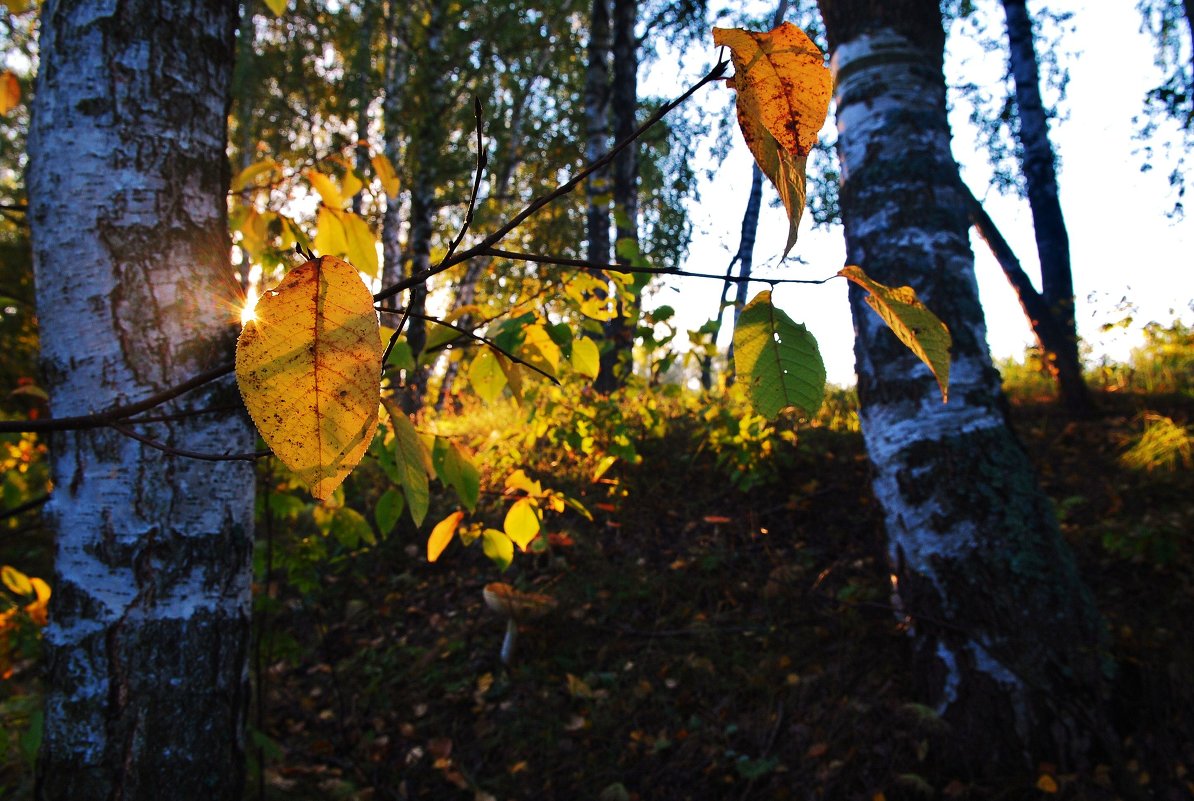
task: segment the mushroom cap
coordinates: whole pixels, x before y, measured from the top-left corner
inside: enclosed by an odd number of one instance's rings
[[[557,607],[558,603],[553,597],[544,594],[523,592],[506,583],[494,582],[483,587],[483,597],[486,604],[490,609],[508,618],[525,618],[537,616]]]

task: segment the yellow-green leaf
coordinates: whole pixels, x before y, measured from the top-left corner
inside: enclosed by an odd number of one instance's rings
[[[442,466],[439,471],[442,481],[453,488],[466,508],[473,512],[479,499],[480,483],[480,472],[465,450],[455,442],[448,442],[444,451]]]
[[[464,515],[462,511],[456,511],[436,524],[431,533],[427,543],[427,557],[429,562],[435,562],[454,536]]]
[[[815,340],[803,325],[795,322],[772,304],[770,291],[762,291],[743,309],[735,328],[733,337],[736,378],[747,385],[752,407],[762,416],[773,419],[785,408],[795,406],[811,416],[819,409],[824,395],[826,372]]]
[[[350,169],[345,172],[341,185],[341,195],[346,198],[351,198],[357,195],[362,189],[364,184],[359,175],[355,169]]]
[[[528,545],[539,534],[540,524],[535,503],[531,498],[520,498],[510,507],[505,518],[503,527],[506,535],[525,552]]]
[[[416,526],[421,525],[429,507],[429,476],[434,475],[434,467],[431,457],[409,418],[390,397],[381,399],[390,417],[394,436],[394,452],[396,468],[412,518]]]
[[[474,358],[468,369],[468,379],[476,394],[487,404],[492,404],[500,395],[507,382],[506,376],[497,358],[488,348],[478,353]]]
[[[506,534],[496,529],[487,528],[482,535],[482,547],[486,556],[498,566],[503,573],[512,563],[514,554],[514,544]]]
[[[347,236],[341,216],[337,211],[325,206],[320,208],[317,217],[317,231],[313,244],[316,252],[322,255],[331,255],[342,258],[348,251]]]
[[[731,83],[738,92],[737,114],[743,135],[760,168],[778,189],[789,218],[789,232],[784,255],[792,248],[805,203],[806,189],[805,169],[807,158],[825,121],[832,92],[832,80],[820,50],[802,30],[788,22],[769,32],[753,32],[740,29],[713,29],[715,43],[730,48],[736,71]]]
[[[319,500],[325,500],[359,462],[377,430],[382,347],[371,294],[353,267],[335,257],[323,256],[292,270],[275,289],[265,293],[257,302],[254,319],[245,324],[237,344],[236,377],[245,405],[266,443]]]
[[[276,17],[282,16],[286,11],[288,4],[288,0],[265,0],[267,7],[273,12]]]
[[[375,238],[367,222],[357,214],[350,212],[343,212],[340,216],[346,239],[346,255],[349,262],[360,271],[374,278],[379,277],[380,271]]]
[[[597,379],[600,367],[600,355],[597,345],[591,338],[581,337],[573,342],[570,360],[573,368],[579,373],[591,379]]]
[[[910,286],[890,287],[873,280],[858,266],[849,265],[838,273],[868,291],[865,300],[884,321],[901,342],[926,364],[937,380],[944,403],[948,398],[948,388],[952,339],[947,326],[918,299],[914,290]]]
[[[248,188],[261,186],[270,183],[280,172],[280,165],[273,159],[268,158],[250,164],[238,173],[231,183],[231,191],[240,192]]]
[[[377,501],[374,513],[374,518],[381,536],[386,537],[393,529],[405,508],[405,500],[403,495],[399,490],[387,489]]]
[[[23,596],[33,594],[34,590],[33,586],[28,576],[22,572],[8,565],[4,565],[0,570],[0,579],[7,588],[15,594]]]
[[[381,183],[385,195],[390,198],[396,197],[399,193],[400,183],[395,170],[389,159],[383,154],[379,153],[371,158],[371,163],[377,176]]]
[[[19,104],[21,96],[21,90],[18,78],[11,70],[5,70],[0,76],[0,115],[5,115]]]
[[[521,491],[532,497],[537,497],[543,494],[543,490],[541,482],[529,478],[523,469],[519,468],[509,475],[506,480],[504,485],[506,492]]]
[[[554,376],[558,370],[561,353],[559,346],[553,341],[544,326],[537,324],[523,327],[524,338],[518,353],[521,358],[550,374]]]
[[[313,169],[309,169],[304,173],[312,187],[316,189],[325,205],[338,210],[343,209],[347,201],[341,191],[336,185],[331,177]]]

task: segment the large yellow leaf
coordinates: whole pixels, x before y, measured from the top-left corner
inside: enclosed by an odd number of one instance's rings
[[[342,209],[348,201],[331,177],[314,169],[309,169],[304,173],[308,180],[320,195],[323,202],[326,206],[337,209]]]
[[[796,240],[796,233],[805,203],[805,170],[807,158],[825,121],[832,92],[832,80],[820,50],[802,30],[788,22],[769,32],[753,32],[740,29],[713,29],[715,43],[730,48],[736,71],[731,83],[738,90],[737,113],[743,135],[760,168],[777,188],[786,208],[790,223],[785,256]]]
[[[277,288],[262,295],[255,309],[255,319],[246,324],[237,344],[236,375],[244,402],[267,445],[309,487],[314,498],[325,501],[361,459],[377,428],[382,346],[372,296],[352,266],[335,257],[323,256],[289,272]]]
[[[516,501],[509,509],[504,521],[504,532],[524,553],[530,543],[538,534],[540,530],[540,523],[534,500],[525,497]]]
[[[350,212],[344,212],[340,214],[346,240],[346,255],[351,264],[360,271],[374,278],[380,277],[380,269],[376,246],[376,240],[367,222],[357,214]]]
[[[323,255],[332,255],[341,257],[347,254],[348,250],[347,234],[342,219],[336,210],[324,206],[319,209],[317,219],[317,232],[313,242],[316,252]]]
[[[738,107],[760,123],[783,148],[794,155],[807,156],[816,142],[818,133],[825,121],[832,92],[832,80],[820,50],[800,28],[788,22],[768,32],[753,32],[740,29],[713,29],[714,43],[729,47],[735,67],[734,86],[738,92]]]
[[[952,339],[947,326],[918,299],[914,290],[910,286],[890,287],[873,280],[859,266],[849,265],[838,273],[868,291],[865,300],[905,345],[928,366],[938,382],[943,401],[947,401]]]
[[[0,115],[5,115],[19,104],[21,96],[21,90],[18,78],[12,71],[7,70],[0,74]]]

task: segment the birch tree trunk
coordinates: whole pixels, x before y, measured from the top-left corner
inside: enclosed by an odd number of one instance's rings
[[[937,4],[907,0],[878,4],[864,0],[819,0],[833,54],[842,181],[841,200],[849,262],[861,265],[873,279],[891,285],[909,284],[949,326],[953,340],[949,403],[944,404],[929,372],[888,330],[853,287],[849,298],[857,335],[855,350],[863,432],[874,471],[874,492],[885,513],[894,586],[912,632],[917,675],[924,695],[952,725],[952,756],[982,773],[1022,768],[1033,758],[1068,764],[1107,730],[1100,712],[1104,691],[1104,628],[1025,454],[1006,426],[997,376],[989,358],[967,233],[967,209],[950,151],[942,61],[944,34]]]
[[[233,0],[180,0],[170,3],[47,0],[42,11],[39,72],[30,133],[28,179],[43,363],[54,417],[85,414],[122,402],[137,401],[232,359],[237,281],[231,267],[226,205],[230,171],[225,151],[237,5]],[[47,683],[45,726],[38,770],[39,799],[240,799],[244,777],[243,728],[247,713],[253,470],[248,462],[208,462],[166,455],[109,429],[57,433],[51,440],[54,493],[46,509],[57,539],[51,624],[46,631]],[[174,448],[217,453],[251,450],[253,435],[244,415],[197,414],[141,427],[144,433]],[[239,400],[230,377],[173,401],[168,411],[185,413]]]
[[[610,94],[615,142],[631,137],[637,125],[637,94],[638,46],[635,30],[637,19],[637,0],[613,0],[613,78]],[[624,385],[632,370],[634,332],[637,315],[637,301],[631,290],[619,286],[617,297],[617,316],[603,325],[606,345],[601,354],[599,374],[594,385],[599,392],[610,392]],[[614,179],[613,194],[615,214],[615,253],[617,264],[630,264],[626,249],[638,252],[638,189],[637,144],[632,144],[617,154],[613,164]]]
[[[1016,133],[1023,149],[1023,166],[1042,276],[1042,295],[1053,319],[1052,325],[1042,325],[1030,315],[1034,331],[1046,352],[1050,369],[1056,378],[1062,403],[1074,414],[1088,414],[1092,409],[1092,402],[1082,374],[1075,319],[1075,304],[1068,234],[1060,204],[1053,148],[1048,135],[1048,121],[1040,93],[1040,81],[1031,20],[1024,0],[1003,0],[1007,24],[1010,63],[1014,81],[1019,124]]]
[[[586,132],[585,161],[592,164],[608,151],[609,54],[610,38],[609,0],[593,0],[584,97]],[[593,173],[585,182],[587,237],[586,259],[593,262],[608,263],[610,258],[610,223],[608,174],[606,168]]]

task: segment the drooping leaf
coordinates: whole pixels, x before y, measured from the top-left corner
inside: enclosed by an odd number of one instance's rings
[[[512,563],[514,554],[514,544],[506,534],[498,530],[490,528],[485,530],[482,536],[482,547],[486,556],[498,566],[503,573]]]
[[[788,22],[769,32],[754,32],[737,29],[713,29],[715,43],[730,48],[736,71],[731,83],[738,92],[737,113],[743,135],[761,169],[778,189],[787,211],[790,225],[784,255],[792,248],[805,203],[805,169],[807,158],[825,121],[832,92],[832,80],[820,50],[802,30]]]
[[[429,476],[435,472],[431,457],[409,418],[390,397],[381,400],[389,414],[394,434],[393,449],[397,471],[411,516],[416,526],[420,526],[429,508]]]
[[[492,404],[500,395],[507,382],[506,376],[495,355],[488,348],[478,353],[474,358],[468,369],[468,379],[476,394],[487,404]]]
[[[317,217],[317,230],[313,245],[317,253],[324,255],[342,256],[348,252],[347,234],[341,217],[331,208],[324,206],[319,209]]]
[[[824,396],[826,371],[815,340],[803,325],[795,322],[772,304],[770,291],[762,291],[743,309],[734,331],[735,369],[738,380],[747,384],[752,406],[760,415],[773,420],[784,408],[795,406],[811,416],[819,409]]]
[[[371,163],[375,172],[382,185],[386,197],[393,198],[398,195],[400,187],[400,181],[390,160],[382,153],[372,156]]]
[[[344,212],[339,214],[345,235],[346,255],[349,262],[360,271],[374,278],[379,278],[380,270],[375,237],[367,222],[358,215],[351,212]]]
[[[535,503],[532,499],[523,497],[513,503],[509,509],[505,518],[503,527],[506,535],[525,552],[528,545],[539,534],[540,524]]]
[[[461,501],[469,511],[474,511],[479,498],[480,482],[480,472],[464,449],[455,442],[447,441],[443,450],[442,462],[437,468],[441,481],[453,488]]]
[[[574,341],[572,345],[571,364],[577,372],[591,379],[597,379],[600,367],[600,357],[598,348],[595,342],[589,337],[581,337]]]
[[[288,273],[276,289],[265,293],[257,302],[254,319],[244,326],[237,344],[236,371],[238,385],[248,411],[269,447],[309,488],[316,499],[325,500],[359,462],[377,429],[382,347],[372,296],[353,267],[334,257],[326,256],[310,261]]]
[[[464,515],[460,510],[449,515],[434,526],[427,543],[427,557],[429,562],[435,562],[452,539]]]
[[[20,103],[21,91],[19,80],[11,70],[5,70],[0,76],[0,115],[5,115]]]
[[[948,398],[948,388],[952,339],[947,326],[921,302],[910,286],[890,287],[873,280],[857,265],[843,267],[839,274],[868,291],[865,300],[879,315],[897,337],[928,367],[937,380],[944,403]]]
[[[340,210],[345,207],[347,200],[344,196],[331,177],[314,169],[310,169],[305,172],[305,176],[313,187],[319,193],[324,204],[333,209]]]
[[[394,489],[388,489],[379,498],[374,511],[374,517],[380,534],[384,539],[393,529],[405,508],[405,500],[402,492]]]

